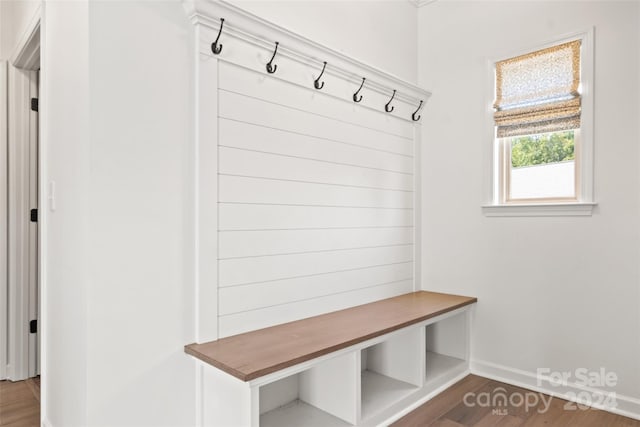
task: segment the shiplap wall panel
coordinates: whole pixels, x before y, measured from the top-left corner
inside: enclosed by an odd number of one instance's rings
[[[414,290],[414,130],[412,124],[373,110],[360,108],[351,102],[295,85],[237,65],[220,62],[218,100],[218,306],[220,337],[368,302]]]
[[[220,334],[223,337],[299,319],[347,308],[357,305],[363,304],[413,291],[413,279],[397,282],[344,292],[334,294],[281,305],[267,307],[260,309],[247,311],[230,315],[220,316],[219,322]]]
[[[383,228],[328,229],[300,230],[271,230],[249,231],[228,231],[219,233],[219,256],[221,260],[227,259],[244,258],[259,256],[314,252],[338,251],[361,248],[391,246],[410,244],[414,243],[414,230],[410,227],[389,227]]]
[[[370,128],[348,123],[344,121],[314,114],[294,107],[271,103],[251,96],[220,90],[219,95],[219,111],[220,117],[237,121],[274,128],[300,134],[363,146],[393,153],[413,156],[413,141],[405,138],[384,133]],[[325,98],[316,98],[315,101],[329,103]]]
[[[386,265],[301,277],[220,288],[220,315],[226,315],[318,298],[323,296],[352,291],[411,279],[413,275],[413,262],[407,262]]]
[[[339,161],[344,164],[409,174],[413,174],[413,158],[405,155],[396,155],[359,145],[348,144],[310,136],[297,134],[268,127],[249,124],[221,118],[219,129],[220,139],[225,146],[286,155],[334,162]]]
[[[346,102],[327,95],[323,90],[292,90],[292,84],[283,80],[271,78],[263,73],[256,73],[243,67],[229,63],[224,63],[220,68],[220,83],[219,87],[225,90],[258,98],[270,103],[285,105],[318,115],[332,118],[350,124],[354,124],[378,130],[382,133],[401,137],[412,142],[414,134],[414,128],[403,122],[382,115],[378,112],[360,107],[362,106],[352,102]],[[309,88],[311,89],[313,84],[313,78],[309,78]],[[370,96],[364,88],[362,95]],[[331,81],[325,81],[325,85],[332,85]],[[346,99],[351,99],[347,94]]]
[[[295,204],[328,206],[383,207],[394,208],[400,206],[407,208],[413,208],[413,192],[407,191],[382,190],[335,185],[288,181],[240,176],[220,175],[219,180],[220,185],[219,202],[288,204]]]
[[[367,188],[412,191],[414,185],[413,176],[399,173],[383,171],[320,161],[238,149],[221,146],[219,149],[220,173],[226,175],[262,177],[277,179],[328,184],[346,185]]]
[[[387,246],[334,251],[263,256],[221,260],[219,264],[219,281],[220,287],[249,284],[264,281],[280,280],[289,278],[344,271],[405,262],[413,260],[413,244]]]

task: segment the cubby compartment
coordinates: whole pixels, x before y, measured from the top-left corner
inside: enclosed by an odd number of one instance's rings
[[[359,378],[357,367],[356,353],[351,353],[330,359],[304,371],[289,376],[259,387],[259,397],[260,427],[302,426],[307,427],[340,427],[356,425],[357,419],[357,382]]]
[[[361,420],[366,420],[406,397],[419,390],[423,383],[424,374],[423,363],[423,350],[424,340],[421,334],[422,328],[412,328],[395,334],[375,345],[361,350]]]
[[[468,328],[467,311],[460,313],[438,321],[425,327],[426,343],[426,383],[431,386],[436,387],[441,383],[445,382],[466,370],[468,366],[467,356],[468,348]]]

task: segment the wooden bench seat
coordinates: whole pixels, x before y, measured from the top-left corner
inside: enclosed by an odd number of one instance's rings
[[[210,342],[185,346],[185,352],[243,381],[249,381],[312,359],[403,328],[477,302],[477,298],[423,291],[419,291],[379,301],[250,332],[224,338]]]

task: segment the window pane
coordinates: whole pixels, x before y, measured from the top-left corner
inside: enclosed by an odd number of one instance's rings
[[[564,198],[575,198],[575,131],[565,131],[515,137],[510,139],[510,169],[509,196],[510,200],[521,199]]]

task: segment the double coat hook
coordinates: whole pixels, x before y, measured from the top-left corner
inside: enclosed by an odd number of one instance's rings
[[[393,106],[390,107],[390,105],[395,96],[396,92],[396,91],[394,88],[392,96],[388,103],[385,106],[385,111],[389,113],[393,111],[395,107]]]
[[[416,115],[421,108],[423,103],[422,99],[421,101],[420,99],[420,103],[418,107],[415,112],[412,113],[412,120],[415,121],[419,121],[421,117],[419,114],[416,118]]]
[[[222,44],[218,45],[218,41],[219,41],[224,23],[224,18],[220,18],[220,25],[219,32],[216,39],[211,45],[211,49],[213,53],[213,54],[217,55],[221,53],[223,46]]]
[[[271,59],[266,65],[266,69],[269,74],[271,74],[275,73],[277,69],[277,65],[273,65],[272,63],[276,55],[278,48],[279,42],[275,41],[275,49],[273,55]]]
[[[320,82],[320,78],[321,78],[325,70],[327,63],[325,60],[324,63],[323,68],[320,74],[314,81],[314,87],[319,90],[323,88],[325,83],[326,82]]]
[[[358,90],[354,93],[352,97],[354,102],[358,103],[362,101],[363,96],[361,95],[358,97],[359,92],[362,90],[364,84],[366,79],[363,76],[362,81],[362,82]]]

